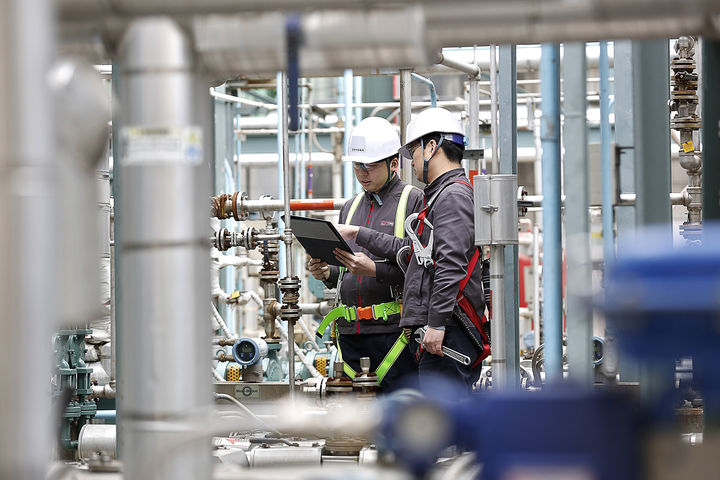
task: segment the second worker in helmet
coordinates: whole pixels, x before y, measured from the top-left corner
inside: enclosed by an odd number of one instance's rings
[[[395,389],[402,377],[415,374],[417,367],[402,337],[402,330],[399,325],[401,309],[398,299],[405,277],[393,258],[384,258],[373,255],[350,240],[354,254],[336,251],[338,258],[347,268],[343,269],[327,264],[319,259],[310,259],[309,266],[310,273],[331,288],[335,287],[340,279],[340,296],[342,303],[327,316],[321,325],[320,333],[329,327],[333,321],[338,335],[338,344],[346,374],[352,377],[360,370],[360,357],[370,357],[370,370],[378,375],[381,388],[386,392]],[[346,202],[340,212],[339,223],[364,227],[382,233],[400,238],[405,236],[403,225],[407,215],[420,211],[423,206],[423,192],[405,183],[398,178],[400,140],[396,130],[387,120],[377,117],[370,117],[361,121],[352,131],[345,160],[353,162],[354,174],[364,191]]]

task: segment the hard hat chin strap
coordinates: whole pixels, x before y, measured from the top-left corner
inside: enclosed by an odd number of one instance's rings
[[[430,157],[426,159],[424,153],[424,142],[421,138],[421,144],[420,146],[423,159],[423,181],[425,184],[429,184],[428,177],[428,168],[430,159],[432,159],[438,151],[443,142],[444,137],[441,135],[439,140],[433,153]]]

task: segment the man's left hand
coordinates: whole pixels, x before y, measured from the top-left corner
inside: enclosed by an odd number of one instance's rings
[[[362,252],[351,253],[340,249],[336,249],[332,252],[338,260],[348,269],[348,271],[356,275],[369,276],[376,277],[376,267],[375,262]]]

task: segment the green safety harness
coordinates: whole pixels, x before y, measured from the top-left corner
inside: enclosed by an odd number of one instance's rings
[[[343,318],[348,322],[373,319],[377,320],[382,319],[387,322],[389,315],[400,314],[402,310],[401,304],[397,301],[393,301],[364,307],[358,307],[341,305],[330,311],[319,325],[316,335],[321,338],[329,325],[338,318]],[[381,383],[384,377],[397,359],[407,344],[408,340],[404,333],[401,333],[376,370],[377,379]],[[414,187],[410,185],[406,185],[403,190],[397,206],[394,227],[394,235],[398,238],[405,238],[404,224],[407,204],[410,192]],[[365,192],[360,192],[355,198],[349,209],[345,224],[349,225],[354,213],[362,200]],[[356,371],[346,363],[344,363],[344,372],[351,378],[355,377]],[[341,266],[337,287],[339,291],[343,275],[346,269]],[[337,348],[339,361],[342,361],[342,354],[338,341]],[[336,325],[334,329],[336,338],[340,335]]]

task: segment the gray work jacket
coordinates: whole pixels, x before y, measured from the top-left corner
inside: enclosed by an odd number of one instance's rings
[[[395,253],[391,252],[387,255],[378,255],[368,251],[356,242],[348,241],[349,246],[356,252],[361,251],[376,261],[376,277],[358,276],[346,271],[340,289],[341,300],[344,305],[364,307],[389,302],[395,300],[394,292],[402,289],[404,277],[395,260]],[[350,224],[363,227],[361,230],[370,230],[394,237],[394,223],[398,203],[405,184],[395,174],[391,181],[376,194],[382,204],[380,205],[375,195],[365,192],[364,197],[353,214]],[[389,317],[387,322],[382,319],[376,320],[363,320],[348,322],[340,318],[336,323],[341,334],[358,334],[399,332],[400,315],[395,314]],[[423,192],[419,189],[414,189],[410,192],[406,208],[406,215],[419,211],[423,205]],[[326,286],[335,288],[340,268],[330,265],[330,277],[325,282]],[[344,224],[353,201],[354,197],[345,203],[340,212],[339,223]]]
[[[434,245],[433,249],[434,269],[427,269],[417,263],[414,256],[410,258],[403,289],[403,310],[400,325],[404,327],[428,325],[434,327],[453,325],[452,312],[455,306],[460,284],[466,275],[469,262],[476,249],[474,242],[474,203],[473,190],[458,181],[469,182],[462,167],[444,173],[424,189],[425,202],[447,185],[434,202],[427,216],[429,223],[433,225]],[[367,229],[360,229],[356,242],[377,255],[389,255],[411,242],[407,239],[401,240],[381,235]],[[484,303],[481,274],[482,268],[478,263],[463,293],[482,316]],[[427,245],[431,229],[426,226],[420,238],[423,245]]]

